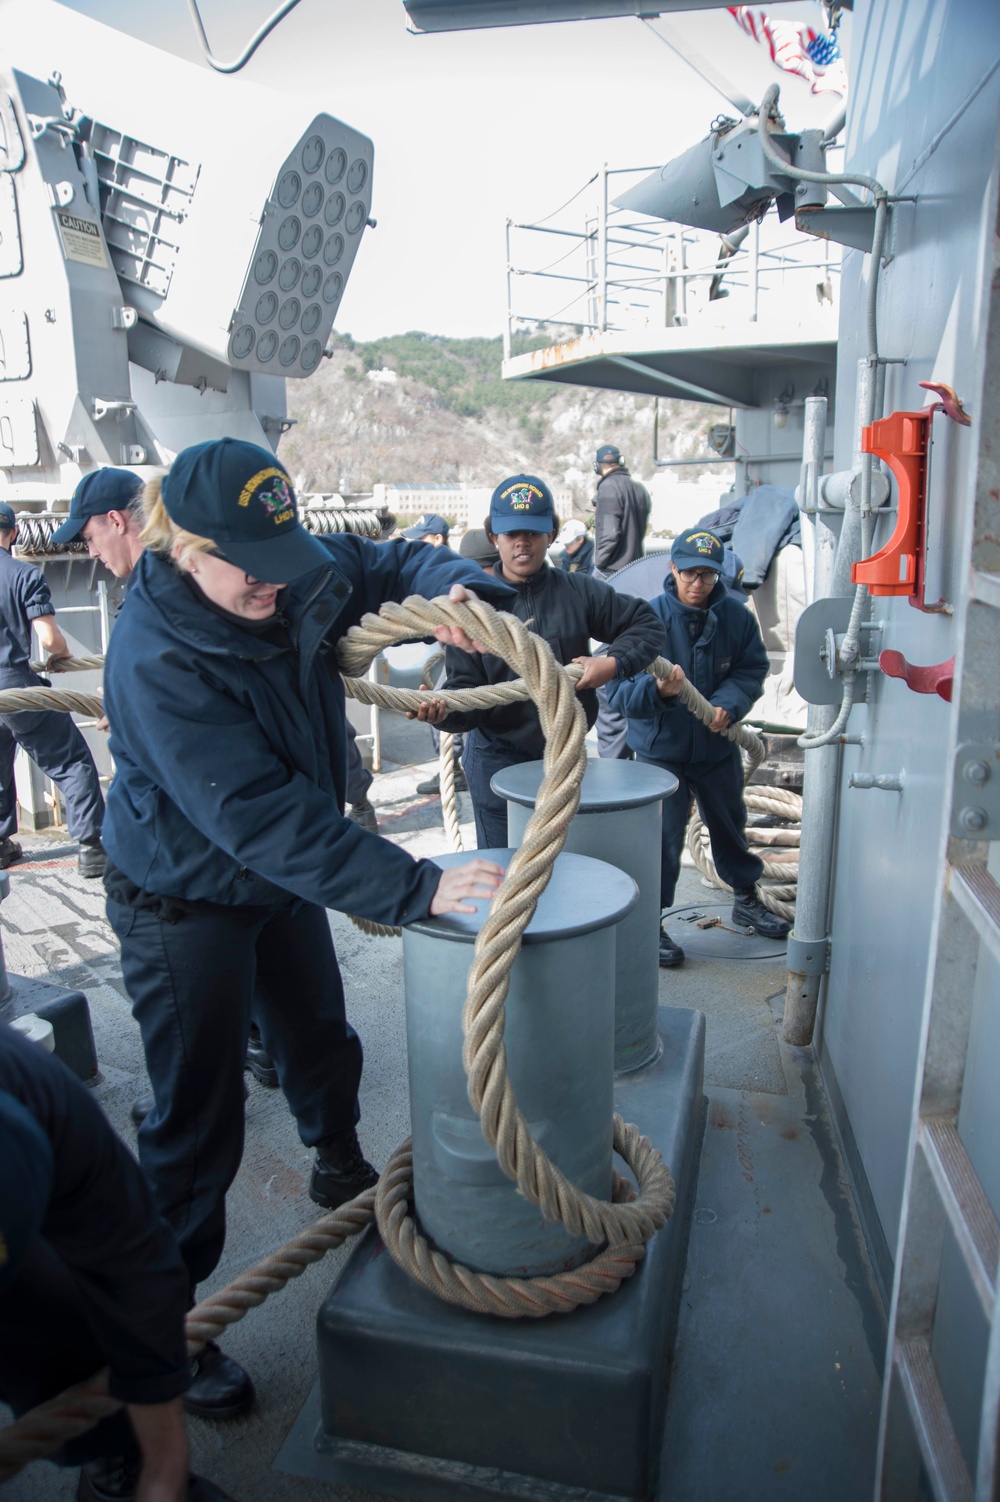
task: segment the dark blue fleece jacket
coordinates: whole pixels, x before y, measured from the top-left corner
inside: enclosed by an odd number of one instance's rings
[[[761,694],[770,665],[757,622],[750,610],[729,594],[720,579],[702,610],[683,605],[678,597],[672,573],[664,580],[664,592],[649,603],[666,626],[667,637],[663,655],[682,667],[687,677],[713,705],[726,709],[733,724],[744,717]],[[702,725],[677,698],[660,699],[653,676],[643,674],[608,684],[609,703],[628,720],[628,744],[640,755],[661,761],[688,764],[722,761],[734,751],[732,742]]]
[[[105,697],[116,769],[101,837],[112,863],[140,888],[168,898],[267,908],[288,901],[288,894],[385,923],[402,923],[427,914],[441,871],[343,817],[348,758],[343,689],[332,648],[351,626],[387,601],[446,594],[453,583],[462,583],[502,609],[514,592],[447,549],[406,542],[377,545],[352,535],[322,538],[331,562],[286,587],[279,601],[291,643],[283,647],[202,604],[170,562],[150,553],[143,556],[113,632],[105,666]]]

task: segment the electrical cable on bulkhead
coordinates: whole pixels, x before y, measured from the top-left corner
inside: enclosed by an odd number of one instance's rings
[[[793,166],[777,153],[769,138],[769,122],[772,111],[776,110],[780,89],[778,85],[770,85],[763,95],[758,113],[757,130],[763,154],[782,174],[796,179],[828,185],[853,185],[862,187],[873,194],[875,213],[866,303],[867,360],[872,373],[866,392],[866,407],[863,426],[869,426],[875,421],[877,400],[878,335],[877,330],[877,296],[888,209],[888,190],[874,178],[860,173],[829,173]],[[860,655],[860,626],[868,593],[866,585],[857,585],[840,656],[845,666],[843,698],[839,712],[832,726],[823,735],[799,737],[798,744],[802,749],[814,749],[836,742],[843,732],[853,707],[857,669],[855,665]],[[870,556],[874,527],[871,504],[871,481],[874,458],[872,454],[862,454],[860,507],[862,528],[862,559]]]

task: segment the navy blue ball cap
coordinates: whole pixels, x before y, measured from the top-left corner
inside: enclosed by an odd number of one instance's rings
[[[536,476],[520,474],[505,479],[493,492],[490,508],[490,530],[495,534],[523,531],[551,532],[556,529],[554,500],[548,486]]]
[[[112,511],[126,511],[144,485],[142,479],[132,471],[109,467],[90,472],[79,481],[71,499],[68,519],[52,533],[52,542],[59,544],[75,540],[92,516],[105,515]]]
[[[597,464],[609,463],[614,464],[620,464],[623,462],[621,453],[619,449],[612,445],[605,445],[597,449],[595,460]]]
[[[449,524],[444,517],[436,513],[424,513],[412,527],[402,530],[401,536],[409,540],[420,540],[427,536],[434,535],[442,535],[447,543],[449,535]]]
[[[0,528],[7,529],[12,529],[16,527],[16,517],[12,508],[5,503],[0,503]]]
[[[197,444],[180,452],[161,484],[161,494],[168,515],[179,528],[212,541],[223,558],[263,583],[286,584],[331,561],[325,547],[299,523],[295,493],[290,478],[270,450],[241,440],[225,438]]]
[[[701,567],[714,569],[721,573],[724,561],[724,546],[715,534],[705,529],[696,528],[682,533],[672,542],[670,555],[672,563],[680,570]]]

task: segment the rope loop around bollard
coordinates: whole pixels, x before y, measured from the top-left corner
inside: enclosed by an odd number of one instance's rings
[[[474,1313],[506,1318],[540,1318],[570,1312],[615,1291],[633,1273],[645,1255],[645,1239],[608,1246],[577,1268],[546,1276],[521,1278],[478,1272],[453,1261],[434,1249],[420,1233],[411,1212],[412,1168],[411,1142],[408,1138],[391,1156],[375,1190],[375,1212],[380,1235],[391,1256],[406,1273],[428,1291],[444,1301]],[[664,1221],[674,1206],[674,1187],[657,1151],[646,1138],[616,1115],[614,1119],[614,1146],[636,1176],[640,1196],[664,1190]],[[618,1203],[628,1203],[634,1191],[628,1181],[615,1176],[614,1196]]]

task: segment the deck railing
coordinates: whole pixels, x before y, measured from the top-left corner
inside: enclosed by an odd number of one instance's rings
[[[837,301],[841,248],[826,240],[804,236],[772,214],[726,237],[614,208],[610,199],[656,167],[611,169],[604,165],[569,201],[547,219],[527,224],[507,220],[507,314],[503,354],[510,359],[515,335],[533,335],[556,326],[580,335],[683,326],[700,319],[756,322],[800,306]],[[576,204],[577,225],[573,226],[565,212]]]

